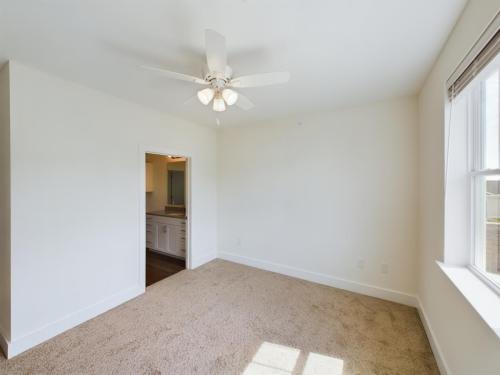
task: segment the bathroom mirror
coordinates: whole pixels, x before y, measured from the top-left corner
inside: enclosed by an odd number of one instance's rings
[[[167,204],[174,206],[185,206],[185,170],[168,170],[168,180],[167,184],[168,188],[168,195]]]

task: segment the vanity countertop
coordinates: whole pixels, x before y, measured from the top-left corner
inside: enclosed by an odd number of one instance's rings
[[[178,212],[168,212],[164,210],[160,210],[162,211],[155,211],[145,213],[148,215],[160,216],[173,218],[182,219],[187,219],[186,215],[184,213]]]

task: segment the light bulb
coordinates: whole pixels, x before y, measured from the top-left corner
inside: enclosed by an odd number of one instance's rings
[[[219,96],[215,98],[213,102],[213,110],[217,112],[221,112],[225,111],[226,107],[224,100],[223,101],[222,97]]]
[[[205,88],[205,89],[198,91],[197,96],[201,103],[205,105],[208,105],[213,98],[215,93],[214,94],[214,90],[211,88]]]
[[[231,106],[232,105],[236,102],[238,98],[238,94],[236,91],[229,89],[224,89],[222,92],[222,96],[226,103]]]

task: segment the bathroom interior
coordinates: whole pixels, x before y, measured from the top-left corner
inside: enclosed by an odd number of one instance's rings
[[[163,155],[148,153],[146,157],[146,190],[146,283],[147,287],[166,278],[186,268],[186,224],[188,219],[187,214],[187,188],[186,169],[188,158],[181,156]]]

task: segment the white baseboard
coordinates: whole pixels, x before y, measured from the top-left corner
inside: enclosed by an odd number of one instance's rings
[[[418,308],[419,315],[430,343],[432,350],[441,374],[444,375],[450,375],[451,373],[447,364],[444,358],[441,348],[436,339],[436,337],[428,319],[427,315],[419,298],[417,296],[418,305],[417,310]]]
[[[7,358],[11,358],[49,339],[92,318],[109,310],[144,293],[145,287],[136,286],[114,295],[101,301],[62,318],[39,329],[24,336],[5,343],[6,349],[4,350]]]
[[[309,271],[285,265],[256,259],[247,257],[232,253],[224,252],[219,252],[218,257],[222,259],[266,270],[310,281],[346,290],[353,292],[370,296],[403,304],[414,307],[418,307],[418,301],[416,296],[402,292],[339,278],[325,274]]]
[[[191,269],[194,269],[217,258],[217,255],[215,254],[211,254],[196,258],[192,260]]]

